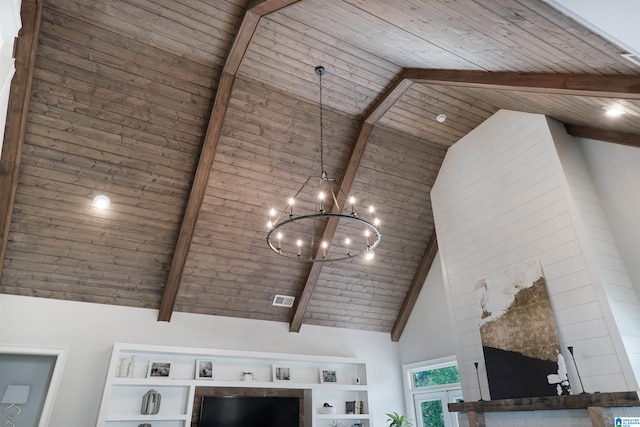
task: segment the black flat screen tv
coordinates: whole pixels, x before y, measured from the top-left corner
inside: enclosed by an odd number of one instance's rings
[[[300,399],[296,397],[265,397],[243,396],[203,396],[198,427],[300,427]]]

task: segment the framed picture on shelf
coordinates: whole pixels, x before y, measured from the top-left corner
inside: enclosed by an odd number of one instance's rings
[[[147,373],[147,378],[171,378],[171,362],[165,361],[153,361],[153,360],[149,362]]]
[[[214,361],[205,359],[197,359],[196,362],[195,375],[195,379],[213,380]]]
[[[289,367],[272,365],[272,377],[274,382],[281,381],[291,381],[291,370]]]
[[[337,381],[337,377],[336,372],[335,370],[327,369],[320,369],[320,382],[323,383],[336,383]]]

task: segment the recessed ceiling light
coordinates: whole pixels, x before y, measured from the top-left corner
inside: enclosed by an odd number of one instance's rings
[[[445,122],[446,118],[447,118],[445,114],[440,114],[436,116],[436,118],[437,122],[441,123]]]
[[[102,209],[107,209],[110,205],[110,199],[105,195],[97,195],[93,200],[93,204],[95,208]]]
[[[605,114],[610,117],[618,117],[624,114],[624,111],[616,107],[604,107],[605,111]]]

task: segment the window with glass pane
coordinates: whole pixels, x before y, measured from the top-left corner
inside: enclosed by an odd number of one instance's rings
[[[414,388],[429,387],[461,382],[457,365],[438,368],[416,371],[412,372],[412,377]]]
[[[421,409],[423,420],[423,425],[430,427],[445,427],[444,415],[443,413],[442,404],[440,400],[433,400],[421,402]]]

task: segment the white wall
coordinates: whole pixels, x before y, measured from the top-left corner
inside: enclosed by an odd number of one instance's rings
[[[400,340],[400,355],[402,364],[406,364],[455,355],[457,348],[457,337],[455,333],[455,328],[450,317],[442,274],[439,255],[437,255],[428,274],[413,310],[408,320]]]
[[[621,361],[615,343],[620,341],[616,327],[597,281],[592,276],[583,247],[584,242],[574,222],[576,210],[545,116],[501,110],[450,148],[431,193],[445,284],[460,345],[457,353],[465,400],[476,400],[480,397],[475,376],[474,362],[481,362],[482,396],[489,396],[484,369],[474,285],[480,280],[523,261],[536,258],[542,266],[562,347],[573,344],[585,388],[589,391],[609,391],[634,390],[637,386],[633,375]],[[570,379],[576,392],[581,392],[574,366],[569,363]],[[556,414],[557,421],[544,425],[566,425],[568,414]],[[534,419],[536,414],[527,414]]]
[[[637,28],[640,21],[640,3],[636,0],[545,0],[559,10],[596,32],[600,34],[612,42],[634,54],[640,56],[640,33]]]
[[[68,347],[67,359],[49,427],[87,427],[95,425],[111,349],[114,342],[122,342],[223,349],[334,356],[357,357],[368,362],[369,401],[376,427],[385,425],[385,412],[402,411],[404,407],[398,344],[390,342],[390,334],[304,325],[300,333],[288,333],[288,324],[282,323],[180,313],[174,313],[171,322],[156,322],[157,310],[104,305],[7,295],[0,295],[0,342],[7,344]]]
[[[640,253],[640,190],[640,148],[599,141],[583,139],[578,139],[585,157],[617,244],[632,282],[635,286],[636,292],[640,296],[640,263],[637,258]]]
[[[635,381],[628,381],[629,389],[636,390],[640,381],[640,301],[629,276],[624,262],[613,234],[581,149],[575,138],[567,134],[563,124],[554,120],[548,120],[550,128],[569,189],[571,200],[570,205],[574,207],[573,222],[578,234],[583,234],[580,239],[584,255],[595,283],[594,290],[601,293],[598,298],[606,300],[608,304],[602,306],[604,315],[614,319],[609,323],[615,325],[619,334],[612,335],[612,342],[606,344],[616,349],[616,353],[625,357],[619,357],[619,362],[630,376],[635,376]]]
[[[640,294],[640,264],[637,259],[640,252],[640,190],[640,178],[640,148],[598,141],[581,139],[579,141],[611,228],[616,243],[629,275],[631,282],[635,289],[636,301]],[[637,341],[640,337],[640,310],[634,310],[628,318],[629,326]],[[636,347],[631,349],[634,355],[631,359],[637,376],[640,369],[640,348]]]

